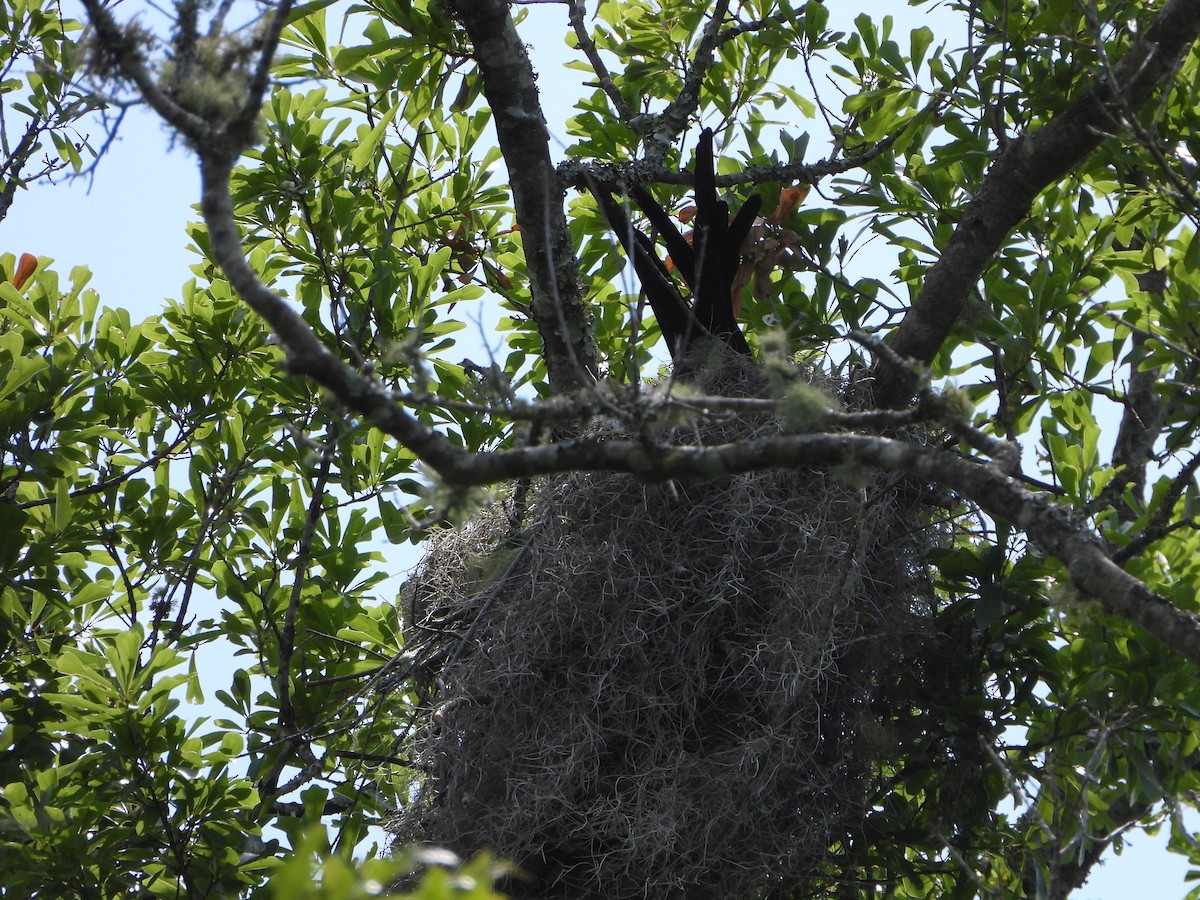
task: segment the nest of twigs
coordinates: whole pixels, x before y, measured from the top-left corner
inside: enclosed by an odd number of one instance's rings
[[[868,474],[851,484],[843,472],[798,470],[752,473],[699,482],[646,484],[619,473],[581,473],[546,479],[530,490],[527,526],[516,531],[499,505],[439,537],[408,587],[409,639],[431,663],[417,679],[425,716],[414,751],[426,778],[393,829],[399,842],[433,842],[469,854],[485,848],[520,865],[529,876],[506,887],[513,895],[572,898],[818,896],[878,862],[870,826],[900,760],[919,753],[934,762],[955,756],[915,720],[942,715],[926,694],[963,693],[954,681],[975,678],[977,651],[938,612],[923,560],[929,548],[945,541],[911,480]],[[677,426],[668,436],[676,443],[717,443],[780,430],[772,417]],[[764,391],[762,375],[745,372],[735,388],[752,394]]]

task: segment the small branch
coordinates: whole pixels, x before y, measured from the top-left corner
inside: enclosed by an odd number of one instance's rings
[[[146,101],[160,117],[196,146],[211,142],[212,130],[202,117],[185,110],[163,92],[147,70],[140,45],[134,36],[117,24],[108,7],[99,0],[82,0],[92,25],[106,52],[112,54],[119,62],[121,71],[135,86]],[[238,148],[235,158],[242,148]]]
[[[300,818],[306,815],[307,809],[304,803],[298,802],[276,801],[270,805],[271,814],[276,817],[291,817]],[[333,795],[324,804],[321,813],[323,817],[338,815],[347,811],[353,807],[356,801],[345,796]],[[395,760],[402,763],[403,761]]]
[[[302,534],[293,554],[294,577],[282,628],[275,631],[278,644],[278,669],[274,676],[279,712],[275,727],[279,742],[278,754],[270,769],[256,787],[264,798],[273,797],[280,793],[278,780],[285,767],[291,763],[295,753],[306,740],[304,732],[298,729],[292,699],[292,687],[295,677],[292,667],[296,641],[296,621],[310,564],[313,537],[324,513],[324,500],[331,473],[332,464],[341,435],[336,429],[327,439],[313,480],[310,500]]]
[[[4,186],[0,193],[0,222],[4,219],[11,206],[17,189],[21,182],[20,173],[37,147],[37,140],[43,128],[47,127],[45,121],[36,119],[30,122],[12,154],[8,157],[0,168],[0,172],[3,176]]]
[[[972,448],[991,457],[1004,473],[1016,476],[1020,475],[1020,447],[1013,442],[998,439],[976,428],[961,418],[949,405],[945,395],[926,385],[919,393],[917,408],[925,411],[924,420],[941,422],[956,437]],[[848,337],[872,350],[894,370],[905,371],[913,382],[919,382],[922,376],[910,361],[903,359],[884,342],[865,332],[850,331]]]
[[[1162,498],[1154,515],[1142,530],[1126,545],[1115,550],[1111,555],[1115,562],[1122,564],[1135,557],[1148,547],[1172,531],[1180,527],[1188,527],[1188,523],[1172,522],[1176,505],[1186,489],[1192,482],[1200,465],[1200,453],[1196,453],[1172,480],[1171,484]]]
[[[722,30],[717,37],[716,45],[720,46],[744,34],[755,32],[760,30],[785,24],[795,19],[794,14],[779,13],[762,19],[743,21]]]
[[[1166,417],[1158,386],[1163,367],[1142,368],[1140,361],[1148,336],[1145,332],[1133,331],[1129,381],[1125,396],[1116,399],[1123,407],[1122,417],[1113,451],[1112,465],[1123,470],[1102,491],[1099,497],[1100,504],[1114,508],[1119,519],[1128,521],[1138,516],[1121,500],[1125,488],[1130,485],[1138,499],[1144,501],[1147,467],[1153,457],[1155,445]],[[1161,299],[1166,289],[1166,276],[1164,271],[1151,269],[1136,274],[1139,289]],[[1144,242],[1139,239],[1125,249],[1141,250]],[[1159,510],[1171,511],[1172,503]]]
[[[279,5],[270,16],[261,37],[258,63],[248,85],[248,95],[240,111],[229,122],[225,129],[236,135],[253,135],[271,79],[271,68],[282,32],[288,21],[295,0],[279,0]]]
[[[897,129],[866,150],[849,156],[832,156],[816,163],[781,163],[748,167],[738,172],[715,177],[717,187],[728,187],[747,184],[756,185],[765,182],[797,183],[815,185],[826,178],[865,167],[890,149],[903,134],[921,117],[935,112],[946,103],[946,94],[940,92],[933,95],[920,111]],[[623,186],[656,184],[694,185],[694,174],[687,170],[677,170],[652,159],[648,153],[647,158],[618,163],[598,164],[569,159],[559,164],[555,172],[562,183],[579,190],[589,190],[597,185],[615,188]]]
[[[109,488],[120,485],[138,473],[148,468],[156,468],[161,461],[173,455],[189,440],[200,424],[198,420],[182,431],[171,445],[157,452],[132,468],[83,488],[69,492],[70,499],[74,499],[103,492]],[[55,504],[56,496],[48,496],[37,499],[15,504],[22,509]],[[0,497],[0,503],[9,502]]]
[[[599,86],[609,99],[621,120],[628,122],[635,118],[638,114],[625,100],[616,85],[592,39],[584,22],[585,6],[584,0],[568,0],[569,20],[581,48],[591,64]]]
[[[648,126],[638,129],[646,135],[645,157],[655,163],[661,163],[669,147],[686,128],[689,120],[699,106],[703,82],[714,62],[714,52],[717,46],[722,24],[728,12],[730,0],[716,0],[691,61],[691,66],[677,95],[661,113],[651,117]]]

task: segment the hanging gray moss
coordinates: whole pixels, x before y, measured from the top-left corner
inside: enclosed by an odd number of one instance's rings
[[[647,484],[620,473],[580,473],[545,479],[531,487],[525,523],[515,531],[500,505],[439,536],[406,590],[409,650],[433,660],[417,678],[424,718],[413,750],[427,776],[393,827],[398,843],[438,843],[468,855],[485,848],[522,866],[529,876],[505,887],[514,896],[577,898],[819,896],[876,865],[871,829],[901,761],[919,754],[961,782],[965,765],[975,779],[978,759],[941,739],[939,699],[979,691],[978,652],[956,621],[938,612],[924,565],[925,552],[944,541],[910,480],[869,473],[859,486],[825,469],[752,473],[704,481]],[[717,443],[780,430],[769,417],[682,426],[668,436],[675,443]],[[762,394],[763,376],[748,369],[725,392]],[[950,801],[926,787],[930,802],[961,805],[971,798]]]

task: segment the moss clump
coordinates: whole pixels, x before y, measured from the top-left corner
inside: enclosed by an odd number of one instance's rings
[[[226,35],[196,37],[184,50],[161,65],[160,82],[165,92],[185,109],[212,123],[222,123],[239,114],[249,99],[250,66],[254,58],[254,43]]]

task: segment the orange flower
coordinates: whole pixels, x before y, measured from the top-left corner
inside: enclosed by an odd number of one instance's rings
[[[810,185],[801,185],[794,187],[786,187],[781,189],[779,201],[776,209],[767,220],[769,224],[776,226],[780,225],[802,201],[810,191]]]
[[[36,269],[38,264],[37,258],[31,254],[27,253],[23,253],[20,258],[16,271],[11,282],[16,289],[20,290]]]

